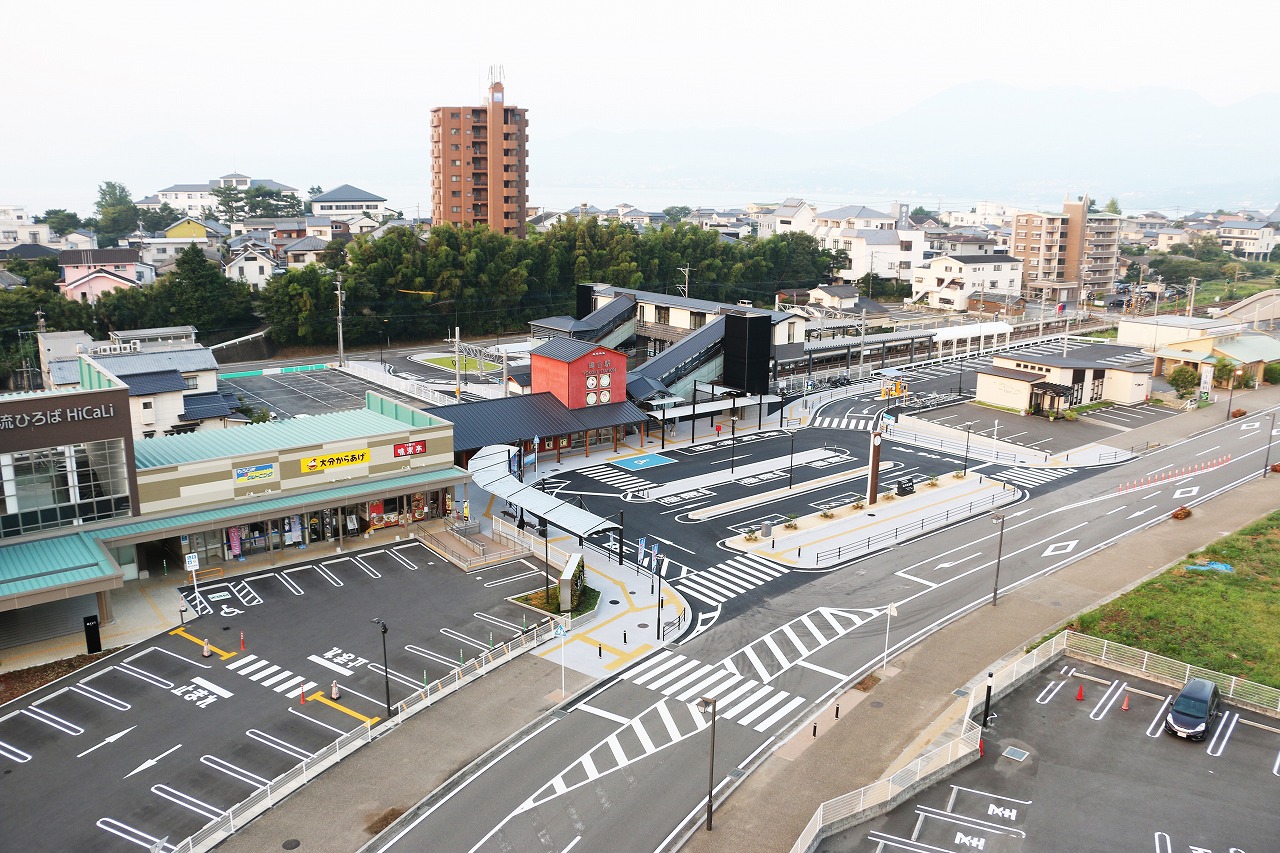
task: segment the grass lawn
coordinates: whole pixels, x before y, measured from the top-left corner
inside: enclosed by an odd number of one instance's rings
[[[501,364],[490,362],[486,360],[480,360],[470,357],[464,357],[462,370],[469,373],[501,370]],[[434,358],[426,359],[426,363],[449,370],[455,370],[454,356],[442,356]]]
[[[1280,510],[1192,554],[1177,566],[1097,609],[1083,614],[1067,626],[1079,632],[1129,645],[1195,665],[1280,688]],[[1233,572],[1187,569],[1194,565],[1210,561],[1231,564]]]

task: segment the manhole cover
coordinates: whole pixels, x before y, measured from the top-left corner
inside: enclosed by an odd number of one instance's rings
[[[647,623],[640,623],[636,626],[641,629],[646,629],[651,626]]]
[[[879,708],[883,707],[883,702],[879,701],[870,701],[870,707]]]
[[[300,847],[300,841],[296,839],[289,839],[282,843],[282,848],[286,850],[293,850]]]
[[[1002,754],[1016,761],[1020,762],[1026,759],[1029,755],[1028,751],[1009,746]]]
[[[620,601],[616,599],[612,599],[608,601],[610,605],[617,605],[621,602]]]

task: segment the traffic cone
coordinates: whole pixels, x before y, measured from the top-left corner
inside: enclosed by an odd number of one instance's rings
[[[1122,707],[1121,711],[1129,711],[1129,695],[1126,693]]]
[[[984,740],[980,738],[979,743],[979,754],[981,758],[985,756],[984,744]]]
[[[1084,698],[1084,689],[1082,683],[1078,689],[1076,697],[1076,701],[1082,701]]]
[[[336,680],[333,680],[331,687],[331,699],[336,700],[340,699],[341,696]],[[1127,696],[1126,698],[1126,710],[1127,708]]]
[[[245,650],[245,644],[244,633],[242,630],[240,633],[240,650],[243,651]]]
[[[305,705],[306,703],[305,689],[300,690],[299,696],[301,705]]]
[[[202,657],[207,658],[212,657],[212,652],[210,646],[209,640],[205,639],[203,644]]]

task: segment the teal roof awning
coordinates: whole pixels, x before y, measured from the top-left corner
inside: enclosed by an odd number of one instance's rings
[[[71,534],[13,544],[0,548],[0,611],[23,605],[11,600],[77,586],[87,587],[83,593],[122,586],[124,576],[105,556],[92,534],[80,532]]]

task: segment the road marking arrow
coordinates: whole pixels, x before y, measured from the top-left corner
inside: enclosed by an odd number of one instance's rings
[[[182,744],[178,744],[155,758],[146,761],[125,777],[127,778],[153,766],[169,754],[181,748]]]
[[[1157,508],[1154,506],[1149,506],[1130,515],[1126,518],[1131,519],[1143,515],[1148,512]]]
[[[101,742],[79,754],[77,758],[82,757],[92,752],[98,748],[107,744],[115,742],[134,729],[136,725],[108,737]]]
[[[961,563],[981,555],[981,552],[977,552],[966,557],[953,561],[941,563],[936,566],[933,570],[950,568]]]

